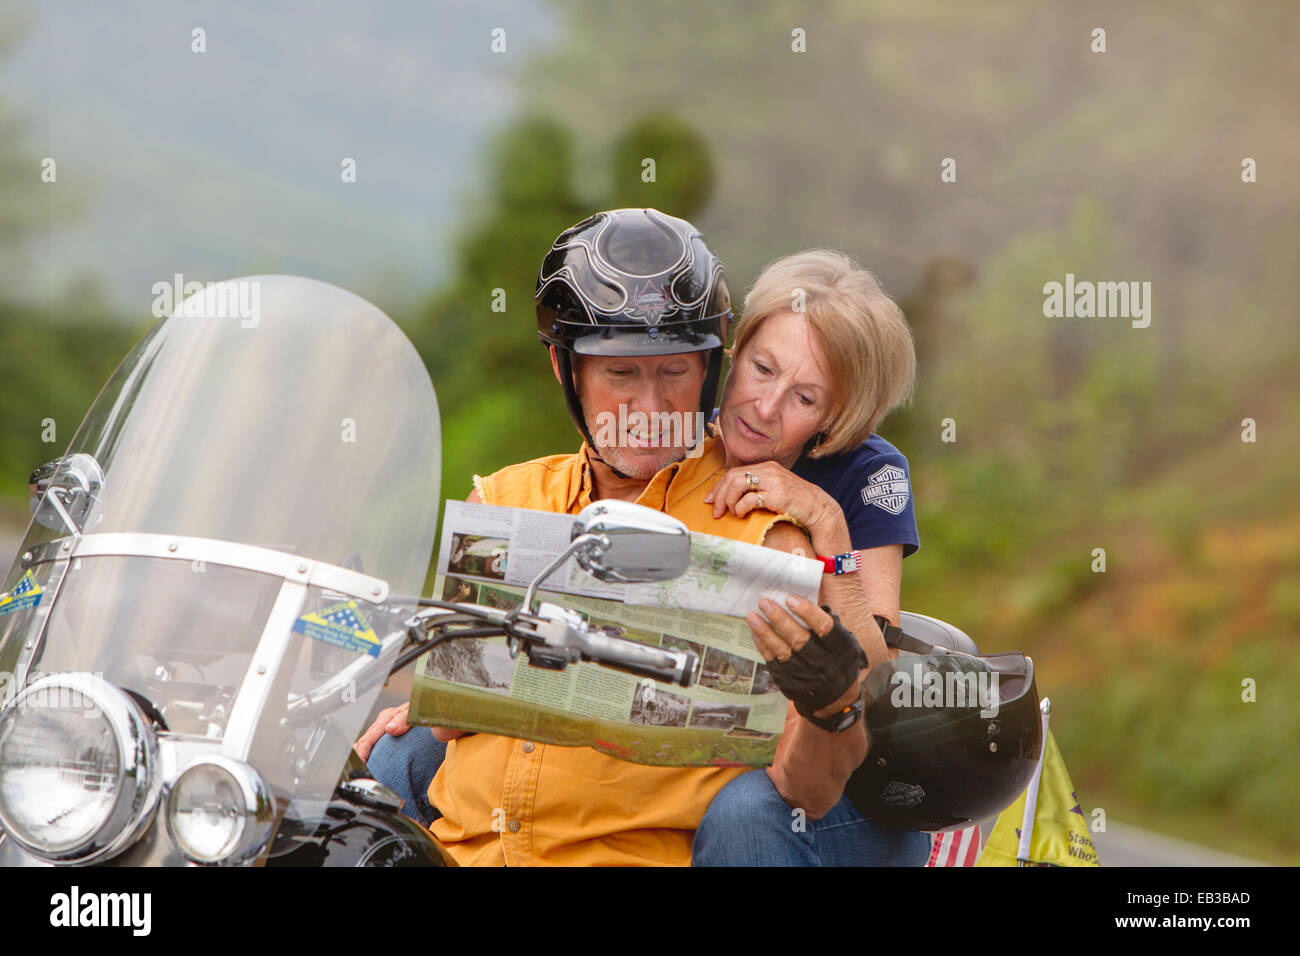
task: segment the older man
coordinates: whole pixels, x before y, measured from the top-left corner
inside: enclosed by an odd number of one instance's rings
[[[691,224],[647,209],[603,212],[561,233],[543,262],[536,294],[539,332],[584,443],[577,453],[535,459],[475,480],[472,502],[575,513],[599,498],[623,498],[679,517],[690,529],[810,555],[809,539],[799,528],[766,510],[716,519],[705,495],[724,471],[724,454],[717,439],[702,439],[702,422],[713,407],[731,307],[723,267]],[[688,864],[694,832],[715,794],[744,769],[651,767],[621,761],[587,748],[558,747],[490,735],[435,730],[448,745],[427,795],[439,814],[431,829],[459,863],[477,865]],[[844,781],[866,752],[866,736],[860,722],[834,734],[793,715],[777,763],[772,772],[785,799],[819,817],[839,800]],[[778,612],[764,656],[786,661],[809,640],[808,630]],[[832,627],[828,614],[797,598],[791,608],[821,635]],[[404,730],[403,714],[385,713],[358,745],[363,754],[389,727]],[[857,681],[813,716],[820,720],[841,712],[859,695]],[[870,620],[864,602],[856,615]]]

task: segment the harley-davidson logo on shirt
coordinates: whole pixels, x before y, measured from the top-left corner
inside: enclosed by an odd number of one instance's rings
[[[867,486],[860,490],[865,505],[875,505],[892,514],[897,515],[903,511],[910,497],[910,487],[905,472],[899,467],[887,464],[871,476]]]

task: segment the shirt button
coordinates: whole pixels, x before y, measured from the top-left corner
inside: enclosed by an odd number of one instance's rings
[[[521,822],[518,820],[513,820],[509,822],[509,830],[512,832],[518,832],[521,828]]]
[[[530,742],[524,742],[522,745],[523,752],[527,753],[531,753],[534,751],[535,747],[534,743]]]

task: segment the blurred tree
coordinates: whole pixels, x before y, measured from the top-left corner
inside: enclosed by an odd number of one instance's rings
[[[976,281],[975,267],[963,258],[949,256],[934,258],[925,269],[921,281],[911,293],[897,300],[912,330],[917,357],[917,394],[922,396],[928,374],[936,367],[945,343],[969,318],[962,310],[963,296]],[[928,421],[932,411],[930,404],[915,400],[911,406],[898,409],[889,416],[885,424],[890,440],[901,449],[918,448],[923,430],[928,437],[938,429],[938,421]]]
[[[615,141],[612,148],[612,192],[609,206],[614,208],[651,206],[671,215],[692,221],[706,207],[713,193],[715,177],[711,153],[703,137],[691,126],[673,114],[661,111],[647,114],[629,126]],[[653,162],[654,181],[646,181],[648,160]]]

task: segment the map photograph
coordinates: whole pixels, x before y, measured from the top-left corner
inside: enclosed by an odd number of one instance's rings
[[[426,673],[438,679],[481,688],[500,694],[508,694],[517,661],[511,658],[504,642],[478,638],[465,638],[440,644],[431,650],[426,665]]]
[[[752,685],[750,691],[750,695],[759,695],[779,691],[769,670],[765,665],[759,664],[756,668]]]
[[[512,610],[518,607],[522,600],[522,595],[509,590],[494,587],[490,585],[484,584],[479,587],[479,604],[499,610]]]
[[[659,689],[652,683],[643,683],[638,686],[634,698],[630,718],[634,724],[657,726],[685,727],[691,702],[688,698]]]
[[[660,643],[660,635],[650,631],[632,627],[624,624],[592,617],[588,619],[590,627],[594,630],[600,630],[609,637],[630,640],[658,647]]]
[[[442,593],[442,600],[450,602],[464,602],[477,603],[477,591],[478,585],[473,582],[458,577],[448,576],[445,581]]]
[[[626,601],[635,604],[740,616],[757,609],[759,600],[764,597],[783,602],[789,594],[798,594],[811,600],[816,598],[822,567],[811,560],[771,549],[696,532],[691,538],[690,567],[679,577],[664,581],[629,586]]]
[[[451,551],[448,563],[448,570],[456,573],[495,578],[501,580],[505,578],[509,541],[503,538],[463,534],[454,534],[452,538]]]
[[[707,728],[722,729],[742,726],[747,722],[750,710],[749,706],[701,701],[696,701],[691,712],[689,726],[693,728]]]
[[[754,676],[755,662],[718,649],[709,647],[704,654],[701,674],[699,682],[701,686],[732,693],[743,694],[748,693]]]

